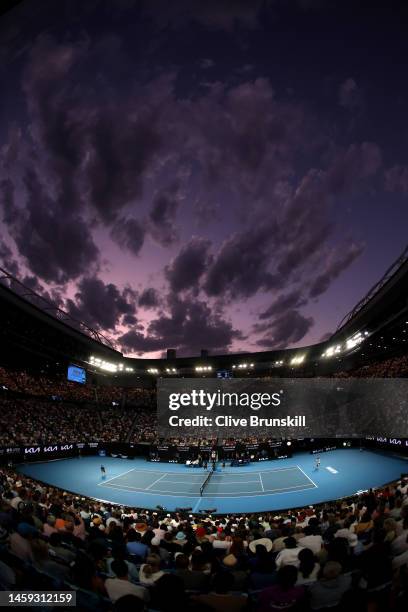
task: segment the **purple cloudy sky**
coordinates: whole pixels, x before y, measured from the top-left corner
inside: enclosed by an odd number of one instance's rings
[[[178,348],[178,354],[196,354],[202,347],[214,352],[266,349],[314,343],[325,337],[386,270],[408,241],[408,169],[407,12],[402,3],[361,3],[325,0],[118,0],[60,1],[26,0],[0,17],[0,262],[3,267],[74,315],[112,338],[126,354],[158,356],[168,347]]]

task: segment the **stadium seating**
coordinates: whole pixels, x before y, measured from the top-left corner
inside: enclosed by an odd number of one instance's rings
[[[214,517],[203,513],[199,516],[116,506],[78,497],[54,487],[40,484],[3,466],[0,470],[0,584],[3,589],[41,588],[45,590],[76,589],[78,607],[88,611],[122,609],[109,596],[109,580],[116,580],[114,559],[126,563],[128,577],[123,592],[129,592],[129,604],[150,610],[224,610],[227,602],[231,610],[272,610],[276,609],[307,610],[403,610],[408,592],[408,483],[400,482],[349,498],[311,507],[276,513]],[[123,442],[157,440],[155,416],[151,409],[155,393],[141,389],[102,388],[80,387],[77,394],[72,392],[71,384],[64,381],[1,368],[0,445],[47,443],[55,440],[56,431],[62,439]],[[398,357],[341,375],[369,376],[404,375],[407,371],[408,358]],[[136,540],[140,543],[138,555],[128,544]],[[288,607],[287,593],[294,603]]]

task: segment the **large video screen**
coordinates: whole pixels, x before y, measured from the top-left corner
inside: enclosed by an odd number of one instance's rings
[[[223,369],[225,370],[218,370],[216,374],[217,374],[217,378],[225,379],[232,378],[233,378],[233,372],[229,370]]]
[[[82,384],[86,384],[86,373],[85,369],[79,367],[74,365],[69,365],[67,375],[68,380]]]

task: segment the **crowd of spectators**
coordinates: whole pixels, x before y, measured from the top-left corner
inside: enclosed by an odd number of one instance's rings
[[[31,480],[4,467],[0,472],[0,588],[15,590],[42,584],[44,590],[77,588],[84,610],[186,610],[234,612],[244,611],[313,610],[380,612],[402,612],[408,608],[408,482],[402,482],[346,499],[300,510],[252,515],[212,516],[205,512],[200,515],[145,510],[111,505],[75,495]],[[153,390],[82,386],[44,376],[37,377],[0,368],[0,386],[6,387],[0,399],[0,446],[54,443],[63,440],[69,442],[157,442],[156,414],[150,409],[156,398]],[[408,357],[400,357],[355,370],[346,376],[377,377],[399,376],[408,373]]]
[[[32,578],[49,588],[78,588],[78,597],[87,597],[86,609],[145,610],[188,610],[233,612],[252,610],[263,612],[280,610],[393,611],[404,612],[408,595],[408,482],[401,482],[340,501],[293,511],[247,515],[219,516],[158,512],[111,505],[71,494],[34,481],[7,469],[0,469],[0,587],[7,589],[30,588]]]
[[[0,367],[0,446],[7,446],[55,443],[62,440],[68,442],[122,442],[160,444],[157,434],[157,420],[154,408],[156,403],[156,390],[139,387],[129,388],[103,385],[97,386],[89,384],[82,385],[68,381],[64,378],[52,377],[45,374],[31,374],[25,371],[16,371]],[[371,378],[384,378],[408,375],[408,356],[401,356],[338,374],[342,377]],[[205,440],[206,434],[199,439],[195,433],[191,438],[173,439],[166,441],[176,446],[213,446],[214,440]],[[244,445],[272,443],[268,436],[260,436],[240,440]],[[218,441],[222,446],[234,445],[236,440],[227,438]],[[375,411],[371,409],[370,418],[374,418]],[[382,420],[382,413],[377,417]]]
[[[100,430],[98,436],[98,440],[93,441],[116,442],[124,442],[128,441],[129,435],[133,428],[135,421],[143,420],[142,416],[137,420],[137,416],[144,413],[142,412],[131,408],[105,407],[98,411],[98,415],[100,420]]]
[[[126,404],[130,406],[135,406],[156,407],[156,389],[148,389],[140,387],[129,387],[124,390],[124,400]]]
[[[81,385],[55,377],[50,377],[46,375],[38,373],[33,375],[23,370],[13,370],[0,367],[0,386],[4,389],[14,392],[23,393],[31,396],[42,397],[59,397],[62,399],[68,399],[72,401],[94,401],[94,389],[89,385]]]
[[[43,401],[33,398],[8,398],[0,397],[0,446],[15,446],[51,444],[58,442],[125,442],[138,414],[138,408],[128,408],[124,409],[104,407],[97,409],[91,406],[55,401]]]
[[[383,378],[406,377],[408,376],[408,355],[402,355],[404,356],[395,357],[367,365],[362,366],[356,369],[345,372],[341,372],[335,375],[339,377],[372,378]]]
[[[96,405],[72,401],[44,400],[38,397],[23,397],[0,394],[0,446],[18,446],[53,443],[62,441],[71,442],[121,442],[159,444],[160,440],[157,434],[157,413],[149,407],[110,405]],[[168,439],[167,443],[178,447],[182,446],[212,448],[216,441],[212,438],[174,438]],[[220,440],[220,444],[235,447],[236,440],[229,438],[225,440]],[[244,444],[255,443],[255,438],[241,439]],[[265,443],[272,442],[268,438]]]
[[[0,388],[6,389],[13,392],[17,392],[32,396],[44,398],[57,398],[62,400],[105,405],[136,406],[155,406],[155,390],[136,387],[127,387],[105,385],[79,384],[68,380],[64,377],[50,376],[45,373],[39,373],[31,374],[23,370],[18,371],[0,367]]]

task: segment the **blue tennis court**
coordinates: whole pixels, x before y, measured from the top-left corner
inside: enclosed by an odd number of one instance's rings
[[[408,471],[408,459],[369,451],[360,452],[356,449],[338,449],[321,455],[321,465],[319,470],[315,470],[314,457],[307,453],[300,453],[289,459],[262,462],[238,467],[218,468],[211,476],[200,496],[200,489],[210,473],[205,470],[178,464],[162,463],[150,463],[141,459],[128,459],[87,457],[59,460],[46,463],[31,463],[18,466],[18,470],[28,476],[75,493],[118,504],[152,509],[159,505],[171,510],[180,507],[191,507],[194,512],[216,507],[218,513],[251,512],[282,509],[317,503],[350,495],[398,479],[402,473]],[[101,478],[100,467],[102,462],[106,469],[106,478]]]
[[[110,479],[103,480],[98,486],[123,490],[143,492],[147,491],[179,497],[194,495],[200,495],[200,489],[210,475],[210,479],[201,494],[205,497],[238,497],[249,494],[254,495],[267,495],[279,492],[288,492],[308,489],[318,487],[297,465],[292,467],[280,468],[244,473],[218,472],[210,473],[201,469],[194,471],[190,468],[189,473],[140,471],[137,467]]]

